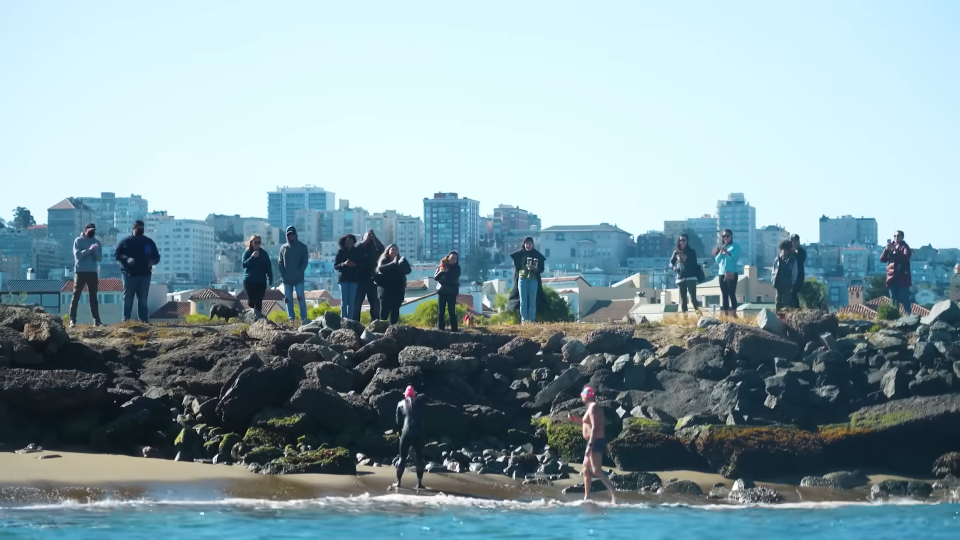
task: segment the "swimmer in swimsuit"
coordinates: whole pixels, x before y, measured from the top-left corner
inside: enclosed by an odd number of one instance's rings
[[[585,500],[589,500],[592,477],[597,476],[610,493],[612,503],[616,503],[615,489],[602,468],[603,453],[606,447],[606,442],[604,432],[605,422],[603,409],[596,406],[594,391],[591,387],[585,386],[581,394],[581,398],[587,405],[587,409],[583,419],[570,414],[570,420],[583,425],[583,437],[588,441],[582,468],[582,473],[585,479]]]
[[[403,400],[399,402],[396,411],[396,424],[403,424],[400,440],[400,457],[396,470],[397,481],[393,487],[399,488],[404,470],[408,453],[412,449],[414,453],[418,480],[416,489],[424,489],[422,482],[424,467],[423,461],[424,435],[420,415],[421,405],[412,386],[408,386],[405,392]]]

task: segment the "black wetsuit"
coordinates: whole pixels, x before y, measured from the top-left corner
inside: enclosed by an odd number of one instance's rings
[[[399,485],[405,466],[408,453],[412,449],[415,456],[418,484],[422,482],[424,466],[423,459],[423,450],[425,442],[421,419],[421,405],[417,396],[409,400],[405,399],[399,402],[396,411],[396,421],[399,426],[402,420],[403,426],[400,441],[400,457],[397,467],[397,481]]]

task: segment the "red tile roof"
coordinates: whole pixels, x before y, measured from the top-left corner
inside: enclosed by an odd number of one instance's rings
[[[862,286],[850,286],[848,289],[849,291],[854,292],[862,292],[863,289]]]
[[[849,314],[870,317],[875,317],[880,306],[892,304],[889,297],[881,296],[870,301],[865,304],[861,304],[843,307],[836,312],[839,314]],[[930,314],[929,310],[913,302],[911,309],[911,314],[923,317]],[[901,315],[906,315],[902,305],[899,308]]]
[[[277,289],[269,289],[265,291],[264,300],[278,301],[285,302],[285,297],[282,291]],[[236,296],[236,299],[243,301],[249,299],[247,294],[245,290],[241,290]]]
[[[150,320],[177,319],[182,319],[191,313],[191,304],[188,302],[180,302],[170,301],[162,306],[152,314],[150,316]]]
[[[195,292],[190,296],[190,300],[209,300],[211,299],[228,300],[236,301],[238,299],[234,295],[224,290],[218,289],[204,288]]]
[[[123,292],[123,283],[121,279],[117,278],[105,278],[99,279],[98,286],[98,292]],[[74,290],[74,280],[69,280],[64,285],[60,292],[68,292],[72,293]]]
[[[68,199],[64,199],[48,209],[51,210],[68,210],[76,208],[74,204]]]

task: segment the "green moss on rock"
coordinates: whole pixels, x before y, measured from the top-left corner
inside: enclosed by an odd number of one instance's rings
[[[541,418],[533,421],[534,427],[544,427],[547,435],[547,444],[552,448],[556,450],[561,457],[566,460],[581,460],[586,450],[586,442],[583,438],[581,426],[572,422],[566,422],[552,421],[547,418]]]
[[[631,430],[625,432],[619,437],[611,442],[609,446],[609,454],[617,468],[626,471],[639,471],[664,470],[686,468],[693,466],[694,460],[682,442],[674,436],[654,430]]]
[[[773,477],[787,474],[808,472],[819,468],[823,461],[823,440],[815,433],[798,429],[779,427],[712,427],[701,431],[694,442],[697,452],[717,472],[727,478],[756,478]]]
[[[295,441],[297,437],[313,432],[314,428],[313,422],[303,413],[296,412],[279,409],[265,409],[254,417],[251,426],[261,428],[273,432],[282,434],[287,437],[290,442]]]
[[[291,474],[302,473],[325,474],[356,474],[356,464],[349,450],[342,447],[326,448],[303,453],[293,456],[287,456],[276,458],[264,468],[263,472],[271,474]]]
[[[655,420],[644,418],[629,418],[624,421],[623,427],[624,432],[631,431],[654,431],[666,434],[672,434],[674,430],[671,426]]]
[[[274,446],[260,446],[253,449],[244,456],[244,461],[249,464],[255,463],[260,465],[264,465],[272,461],[283,457],[283,451]]]
[[[250,427],[247,431],[243,438],[243,442],[254,447],[259,446],[273,446],[280,447],[285,444],[285,437],[281,434],[258,427]]]
[[[236,444],[242,441],[242,439],[238,434],[234,433],[229,433],[224,435],[220,442],[218,449],[220,453],[225,453],[229,454],[233,448]]]

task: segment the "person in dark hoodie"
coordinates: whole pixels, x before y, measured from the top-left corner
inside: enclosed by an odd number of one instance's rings
[[[243,279],[243,287],[247,294],[249,307],[262,315],[262,306],[267,288],[271,286],[273,281],[272,263],[267,252],[261,248],[261,237],[257,235],[252,235],[248,242],[248,248],[242,255]]]
[[[143,221],[137,220],[134,225],[133,234],[120,242],[115,249],[115,259],[120,262],[123,279],[123,321],[130,321],[134,299],[138,302],[138,317],[141,322],[149,323],[148,299],[152,270],[160,261],[160,255],[156,245],[153,240],[144,235],[145,225]]]
[[[389,320],[391,324],[396,324],[399,319],[399,311],[404,299],[406,283],[406,276],[410,274],[412,269],[408,261],[400,255],[397,244],[391,244],[385,250],[380,258],[375,279],[378,289],[380,311],[378,315],[380,320]]]
[[[365,298],[369,303],[371,320],[380,317],[380,302],[378,298],[378,287],[374,281],[380,258],[386,249],[371,228],[365,233],[361,242],[357,247],[362,254],[363,259],[359,274],[356,299],[355,304],[358,310],[358,316]]]
[[[774,262],[772,274],[772,282],[776,292],[776,303],[775,308],[777,312],[791,305],[792,290],[796,286],[798,270],[791,240],[785,240],[780,243],[780,253]]]
[[[456,302],[459,291],[459,284],[461,273],[457,251],[452,251],[443,258],[438,266],[434,276],[437,283],[438,309],[438,327],[442,332],[445,328],[445,309],[449,314],[451,331],[457,332]]]
[[[519,309],[522,324],[531,324],[536,322],[536,312],[545,310],[547,305],[546,297],[542,287],[542,274],[545,268],[545,257],[534,246],[534,241],[532,237],[526,237],[523,242],[520,249],[510,255],[515,267],[513,285],[508,302],[508,309],[515,311]]]
[[[699,277],[699,268],[696,251],[690,247],[687,234],[681,234],[670,261],[670,266],[676,273],[676,283],[678,284],[681,302],[681,313],[687,313],[688,295],[695,311],[699,311],[700,307],[696,294]]]
[[[791,302],[791,306],[796,309],[800,309],[799,292],[805,280],[805,262],[807,258],[807,254],[805,248],[801,245],[799,235],[793,234],[791,238],[796,260],[797,268],[797,282],[792,292]]]
[[[341,317],[359,321],[359,306],[355,306],[359,277],[360,265],[363,261],[363,256],[361,252],[356,246],[356,237],[352,234],[346,234],[338,240],[340,248],[336,256],[334,267],[338,272],[338,280],[341,296]]]
[[[904,240],[904,231],[896,230],[893,242],[887,245],[881,255],[880,261],[886,264],[886,284],[892,304],[896,307],[902,307],[905,314],[910,315],[912,311],[911,293],[912,277],[910,263],[912,252],[911,248]]]
[[[304,285],[305,273],[309,260],[309,253],[306,245],[299,241],[295,227],[291,226],[286,229],[287,242],[280,248],[278,261],[279,271],[283,284],[285,300],[289,320],[297,319],[294,307],[294,292],[298,300],[300,317],[301,322],[307,320],[307,310],[304,295]]]

